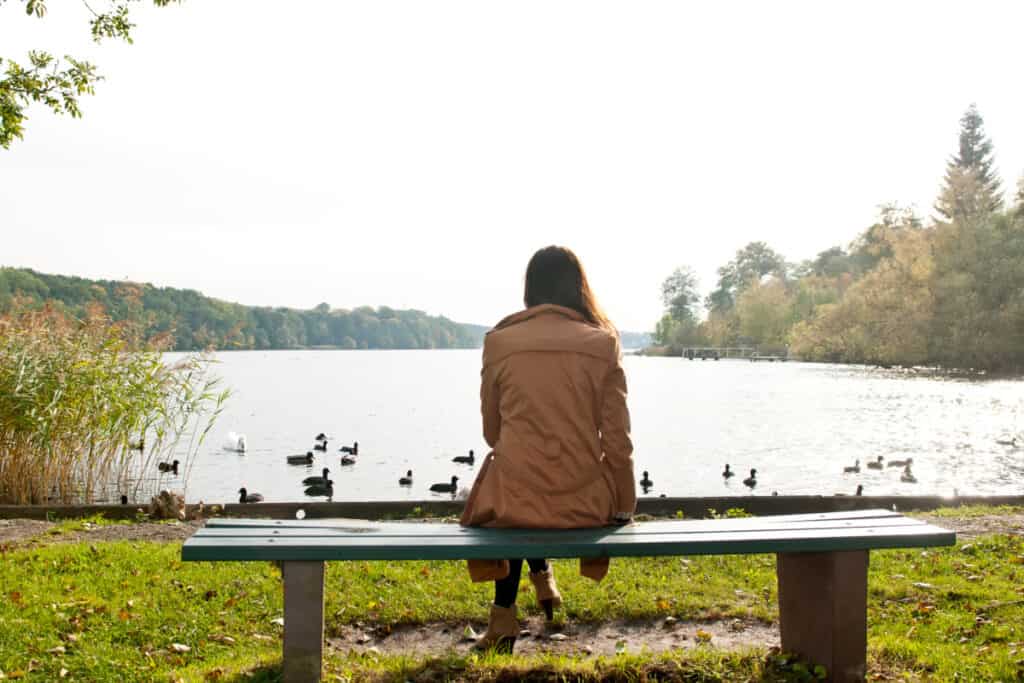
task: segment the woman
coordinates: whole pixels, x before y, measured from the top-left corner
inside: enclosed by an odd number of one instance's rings
[[[505,318],[484,337],[481,400],[484,438],[493,450],[484,462],[466,504],[460,523],[465,526],[528,528],[586,528],[630,521],[636,501],[625,382],[618,334],[597,303],[578,258],[568,248],[552,246],[536,252],[526,267],[524,310]],[[487,631],[476,645],[478,649],[496,648],[510,653],[519,632],[515,606],[523,559],[515,557],[506,561],[469,561],[473,581],[495,580],[495,594]],[[560,597],[550,566],[545,559],[529,559],[530,578],[549,618]],[[607,571],[607,559],[581,561],[581,573],[599,581]]]

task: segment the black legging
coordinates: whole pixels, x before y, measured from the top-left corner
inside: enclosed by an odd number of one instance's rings
[[[508,576],[495,582],[495,593],[494,604],[500,607],[508,608],[515,604],[518,592],[521,576],[523,558],[509,560],[509,572]],[[531,572],[535,573],[548,569],[548,563],[546,559],[526,559],[527,563]]]

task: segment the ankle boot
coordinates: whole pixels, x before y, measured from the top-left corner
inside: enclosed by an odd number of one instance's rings
[[[515,605],[505,608],[492,604],[489,619],[487,630],[471,648],[476,651],[493,650],[500,653],[511,654],[517,637],[519,633],[519,625],[517,619],[517,610]]]
[[[553,620],[553,609],[561,605],[561,597],[556,584],[551,564],[545,570],[538,572],[533,572],[529,573],[529,577],[534,586],[537,596],[538,602],[544,610],[547,620]]]

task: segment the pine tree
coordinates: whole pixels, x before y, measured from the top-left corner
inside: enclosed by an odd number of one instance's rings
[[[973,102],[960,120],[959,152],[948,162],[943,189],[934,207],[946,219],[962,216],[970,210],[979,209],[988,213],[998,211],[1003,205],[1001,183],[994,169],[993,143],[985,134],[983,128],[984,122]],[[962,188],[964,175],[971,175],[976,182],[978,196],[970,198],[970,207],[960,205],[961,194],[958,190]]]

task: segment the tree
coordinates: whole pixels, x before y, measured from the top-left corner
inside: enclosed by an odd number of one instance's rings
[[[947,164],[944,186],[934,208],[946,219],[951,220],[966,211],[979,209],[986,213],[995,212],[1002,208],[1001,182],[994,170],[993,143],[984,133],[982,118],[977,109],[973,102],[960,120],[959,151]],[[973,177],[973,182],[965,182],[964,177]],[[972,190],[970,195],[963,195],[966,189]],[[970,203],[969,207],[963,206],[961,202]]]
[[[745,340],[758,346],[770,345],[775,346],[784,345],[792,320],[793,302],[784,282],[777,278],[771,278],[765,282],[755,281],[739,295],[736,305],[740,334]]]
[[[1018,181],[1016,198],[1016,215],[1024,217],[1024,175]]]
[[[24,121],[28,118],[24,110],[34,103],[42,104],[58,114],[67,114],[75,118],[80,118],[79,96],[94,94],[96,83],[102,79],[93,64],[66,55],[62,60],[45,51],[32,50],[28,53],[26,61],[18,62],[8,58],[0,58],[0,146],[7,150],[15,139],[23,139]],[[132,44],[131,32],[135,25],[130,20],[129,6],[133,0],[109,0],[105,11],[95,11],[88,2],[82,1],[92,15],[90,26],[93,40],[98,43],[107,38],[119,39]],[[46,0],[22,0],[26,14],[40,19],[47,14]],[[153,0],[154,5],[161,7],[181,0]],[[0,0],[1,9],[9,0]]]
[[[736,297],[754,281],[759,281],[764,275],[773,274],[785,280],[787,267],[785,259],[766,244],[760,241],[750,243],[736,252],[735,258],[724,266],[718,269],[719,279],[717,288],[708,296],[706,304],[712,312],[724,312],[732,309],[735,304]]]
[[[685,321],[697,321],[699,304],[698,281],[691,267],[677,267],[662,283],[662,301],[666,309],[666,313],[673,319],[680,322]]]

